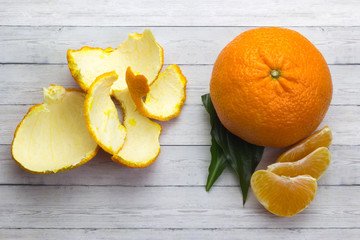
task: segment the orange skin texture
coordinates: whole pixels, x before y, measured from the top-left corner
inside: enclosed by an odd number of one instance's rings
[[[322,55],[310,41],[300,34],[292,30],[282,28],[273,27],[269,28],[259,28],[247,31],[239,35],[225,47],[219,55],[214,65],[210,86],[210,95],[217,113],[223,125],[234,134],[250,143],[262,146],[279,147],[285,147],[291,145],[307,136],[315,130],[322,121],[329,107],[332,96],[332,82],[330,72],[326,62]],[[274,79],[270,74],[272,70],[280,70],[280,77]]]
[[[142,110],[144,108],[142,104],[141,105],[142,101],[141,98],[147,95],[147,94],[150,90],[147,78],[143,75],[136,75],[132,72],[131,67],[128,67],[126,73],[126,81],[127,85],[130,90],[129,91],[133,100],[139,110],[139,105]]]

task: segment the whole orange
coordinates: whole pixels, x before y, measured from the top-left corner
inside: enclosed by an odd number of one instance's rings
[[[280,147],[288,146],[302,139],[314,131],[322,121],[329,107],[332,96],[332,85],[331,76],[327,64],[322,55],[310,41],[296,31],[274,27],[253,29],[242,33],[227,45],[220,53],[214,65],[210,85],[210,95],[216,111],[223,125],[232,133],[250,143],[263,146]]]

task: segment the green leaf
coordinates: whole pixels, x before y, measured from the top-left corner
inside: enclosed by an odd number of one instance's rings
[[[229,164],[238,176],[240,186],[242,191],[243,199],[243,203],[245,203],[250,183],[250,179],[257,166],[261,159],[265,147],[251,144],[234,135],[225,128],[221,123],[214,108],[209,93],[202,96],[203,104],[210,116],[212,142],[211,151],[212,158],[209,170],[209,175],[206,190],[208,191],[216,180],[221,174],[226,166]]]
[[[213,136],[212,138],[212,145],[210,149],[211,155],[211,162],[209,168],[209,172],[206,187],[206,191],[209,191],[212,186],[218,178],[222,173],[224,169],[228,166],[228,162],[224,155],[224,153],[222,149],[217,143],[214,138]],[[217,116],[209,95],[203,95],[202,98],[203,103],[210,116],[210,121],[211,127],[213,127],[213,123]]]
[[[244,205],[247,197],[251,177],[260,161],[264,151],[264,147],[251,144],[232,134],[228,130],[227,134],[227,139],[226,144],[222,145],[223,150],[227,155],[227,159],[230,163],[231,166],[237,174],[241,188],[243,197],[243,203]]]
[[[224,154],[221,148],[216,142],[213,138],[212,141],[212,145],[210,149],[211,155],[211,162],[209,168],[209,172],[206,187],[206,191],[209,191],[212,186],[218,178],[222,173],[224,169],[228,166],[228,162],[224,155]]]

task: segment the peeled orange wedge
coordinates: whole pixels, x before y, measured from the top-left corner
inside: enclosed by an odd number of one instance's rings
[[[127,69],[126,78],[127,85],[132,98],[138,110],[144,115],[150,118],[165,121],[175,117],[179,114],[186,98],[186,85],[187,81],[180,69],[177,65],[171,65],[165,69],[151,85],[147,78],[144,75],[133,72],[130,67]],[[141,98],[146,97],[145,104]]]
[[[51,85],[53,86],[43,89],[44,103],[36,105],[30,108],[28,112],[18,126],[15,132],[11,150],[14,159],[24,170],[34,173],[54,173],[75,168],[85,163],[95,156],[98,150],[98,146],[89,133],[86,127],[83,109],[85,95],[81,90],[65,89],[60,86]]]
[[[291,178],[292,177],[279,176],[269,171],[263,170],[258,170],[252,175],[251,182],[251,186],[255,195],[259,201],[267,210],[276,215],[288,217],[295,215],[305,209],[311,202],[313,200],[317,190],[317,183],[315,178],[307,175],[303,175]]]
[[[272,164],[268,166],[267,170],[272,172],[280,176],[295,177],[301,175],[309,175],[318,180],[322,176],[329,166],[331,157],[329,150],[325,147],[320,147],[305,157],[300,160],[293,162],[281,162]]]
[[[317,185],[316,181],[322,176],[329,166],[331,157],[330,153],[327,147],[331,144],[332,137],[330,127],[325,127],[321,130],[316,132],[293,147],[280,156],[278,162],[268,166],[267,170],[261,170],[257,171],[252,175],[251,184],[255,195],[260,202],[266,209],[275,214],[281,216],[293,216],[308,206],[315,196]]]
[[[113,95],[120,103],[124,117],[123,123],[127,132],[124,144],[122,148],[118,152],[113,155],[112,159],[117,162],[127,166],[136,168],[145,167],[153,163],[156,159],[160,152],[159,137],[161,133],[161,126],[147,118],[138,111],[129,93],[128,88],[124,90],[119,90],[113,91]]]
[[[119,75],[119,79],[113,86],[114,89],[119,89],[121,90],[126,88],[125,75],[127,67],[130,66],[133,70],[142,74],[148,79],[150,84],[158,76],[163,64],[163,50],[159,44],[157,44],[153,35],[150,30],[146,30],[141,34],[135,33],[129,34],[129,38],[119,45],[117,49],[108,48],[104,49],[98,48],[84,47],[78,50],[68,50],[67,54],[68,64],[71,74],[83,90],[86,91],[91,85],[97,77],[104,73],[114,71]]]
[[[332,133],[329,127],[325,125],[325,127],[318,131],[296,144],[287,151],[282,154],[277,160],[276,162],[291,162],[296,161],[303,158],[315,150],[320,147],[328,147],[331,145],[332,137]]]
[[[118,79],[118,75],[114,72],[110,72],[101,75],[93,82],[87,92],[84,107],[85,118],[88,129],[96,142],[107,152],[114,155],[124,144],[126,133],[126,129],[120,122],[117,110],[114,103],[111,98],[110,93],[112,85]]]

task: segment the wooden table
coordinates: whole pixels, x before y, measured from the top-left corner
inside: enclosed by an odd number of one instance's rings
[[[123,1],[10,1],[0,0],[0,203],[0,239],[281,239],[360,239],[360,79],[360,0],[305,1],[213,1],[209,0],[163,1],[143,1],[139,0]],[[257,26],[284,26],[300,32],[316,45],[328,62],[333,78],[334,91],[332,104],[322,125],[328,125],[333,129],[332,162],[330,168],[319,182],[318,192],[314,201],[306,210],[292,218],[276,217],[265,210],[250,191],[245,207],[242,206],[242,196],[234,175],[227,170],[208,194],[204,188],[210,159],[209,146],[210,142],[208,116],[201,104],[200,96],[207,92],[213,64],[221,49],[239,33]],[[68,70],[66,58],[67,48],[77,49],[84,45],[102,47],[115,47],[124,40],[129,32],[141,32],[146,28],[151,29],[165,52],[165,64],[179,64],[188,80],[188,98],[181,114],[178,118],[162,123],[161,154],[153,165],[144,169],[130,169],[112,162],[109,155],[101,151],[96,158],[78,169],[52,175],[34,175],[21,170],[11,159],[10,146],[15,128],[30,106],[42,102],[42,88],[55,83],[67,87],[77,87]],[[259,168],[266,168],[284,149],[267,149]]]

